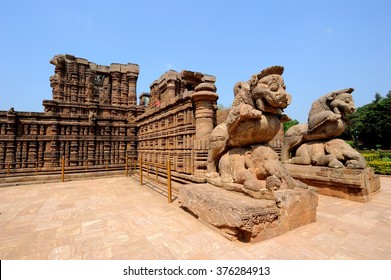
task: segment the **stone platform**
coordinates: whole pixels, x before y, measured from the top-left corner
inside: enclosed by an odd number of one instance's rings
[[[280,235],[293,229],[316,221],[316,211],[318,199],[316,194],[309,190],[301,189],[292,189],[275,191],[275,200],[257,199],[252,198],[240,193],[230,191],[208,184],[193,184],[182,186],[179,191],[179,200],[182,207],[199,219],[204,221],[218,229],[224,236],[231,240],[239,239],[245,242],[249,242],[254,243]]]
[[[175,194],[173,203],[168,204],[166,194],[150,187],[147,182],[141,187],[138,180],[125,176],[119,177],[29,185],[25,185],[0,188],[0,260],[43,260],[47,259],[76,260],[249,260],[387,260],[391,260],[391,176],[380,176],[382,190],[367,204],[318,194],[318,200],[316,222],[295,229],[279,236],[253,244],[228,240],[181,209]]]
[[[350,169],[346,168],[338,169],[326,167],[322,167],[290,164],[284,164],[285,168],[289,171],[292,177],[306,183],[311,186],[311,189],[320,194],[333,196],[360,202],[369,202],[374,194],[380,191],[380,181],[379,176],[375,175],[372,169],[368,168],[364,169]]]

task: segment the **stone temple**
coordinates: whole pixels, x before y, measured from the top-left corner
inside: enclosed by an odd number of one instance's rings
[[[218,230],[227,238],[255,242],[273,237],[316,220],[317,192],[364,202],[368,201],[380,188],[379,180],[367,166],[365,161],[358,153],[336,138],[345,128],[345,113],[352,113],[355,109],[351,96],[353,89],[332,92],[316,101],[310,111],[309,124],[301,124],[288,131],[284,138],[282,123],[290,118],[282,112],[293,100],[287,92],[282,75],[284,70],[283,66],[271,66],[254,75],[246,82],[238,82],[233,87],[234,100],[227,117],[217,124],[217,96],[214,76],[202,73],[185,70],[178,72],[170,70],[151,83],[149,92],[142,92],[137,103],[137,81],[140,67],[134,63],[122,64],[113,63],[109,66],[98,65],[85,59],[66,54],[56,56],[49,62],[54,65],[54,75],[49,78],[52,91],[52,100],[43,100],[44,112],[19,112],[11,108],[7,111],[0,111],[0,183],[3,183],[9,172],[24,174],[39,171],[43,173],[58,172],[61,168],[61,159],[65,158],[66,169],[77,172],[85,169],[100,170],[106,166],[124,168],[126,158],[139,159],[148,164],[165,164],[170,160],[173,180],[181,183],[178,188],[181,207]]]
[[[53,100],[43,100],[44,112],[17,112],[12,108],[8,111],[0,111],[0,162],[3,175],[7,166],[14,170],[19,170],[38,167],[43,171],[60,167],[60,160],[64,155],[67,167],[81,168],[86,167],[91,170],[106,165],[124,165],[126,155],[133,157],[142,156],[146,161],[164,164],[168,158],[173,164],[173,171],[176,176],[186,178],[191,181],[198,181],[200,176],[206,171],[206,161],[208,150],[207,135],[201,133],[197,127],[202,127],[202,131],[212,130],[216,120],[216,101],[218,97],[214,88],[215,77],[197,72],[187,71],[177,72],[170,70],[151,84],[151,92],[140,95],[140,105],[137,105],[136,89],[139,70],[138,64],[112,64],[108,66],[98,65],[87,60],[70,55],[57,55],[49,62],[55,66],[54,75],[50,77]],[[199,91],[195,88],[202,83],[210,83],[211,87]]]

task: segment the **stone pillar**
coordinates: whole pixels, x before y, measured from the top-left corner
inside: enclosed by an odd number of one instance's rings
[[[111,98],[112,105],[118,106],[120,103],[120,73],[118,72],[113,72],[111,73],[112,81],[112,93],[111,91],[112,100]]]
[[[91,103],[93,102],[94,86],[93,82],[95,74],[94,74],[92,70],[88,69],[86,71],[86,80],[85,84],[86,90],[86,101],[87,103]]]
[[[96,149],[97,145],[96,138],[95,124],[90,124],[89,128],[89,132],[88,134],[90,139],[92,138],[93,140],[88,142],[88,149],[87,156],[89,164],[93,165],[97,164],[96,153]]]
[[[58,129],[58,125],[59,124],[55,123],[50,126],[50,135],[52,140],[50,142],[50,148],[47,152],[46,150],[44,156],[46,162],[47,160],[47,164],[44,164],[50,166],[55,167],[59,166],[60,155],[58,141],[56,139],[60,133]]]
[[[84,165],[87,163],[85,162],[88,158],[88,147],[89,141],[82,141],[83,145],[83,155],[82,160],[83,158],[83,163],[80,165]],[[83,135],[87,135],[87,131],[88,129],[87,127],[83,128],[85,129],[85,134]]]
[[[107,126],[103,129],[105,130],[104,135],[105,135],[104,138],[105,139],[103,147],[103,156],[104,160],[103,164],[105,164],[107,159],[108,163],[112,162],[111,161],[111,142],[112,144],[111,137],[111,130],[109,126]]]
[[[128,107],[132,106],[137,104],[136,91],[137,74],[133,73],[129,73],[127,74],[128,82]]]
[[[79,148],[78,141],[73,140],[70,144],[70,165],[72,166],[76,166],[80,163],[78,161],[79,155]],[[72,124],[71,135],[72,135],[70,139],[77,139],[78,133],[78,127],[75,123],[73,126]]]
[[[176,89],[176,85],[175,80],[170,80],[167,82],[167,86],[165,96],[165,100],[171,101],[174,100],[175,96]]]
[[[215,93],[216,89],[215,85],[210,83],[200,83],[196,88],[196,92],[191,95],[191,99],[195,105],[196,133],[195,138],[196,141],[208,141],[211,133],[214,128],[216,121],[216,102],[219,96]]]
[[[21,155],[22,168],[24,168],[28,167],[26,162],[27,162],[28,159],[27,158],[28,144],[30,142],[24,141],[22,144],[22,157]]]
[[[39,142],[38,143],[38,158],[39,166],[42,167],[44,166],[44,154],[45,146],[45,142],[41,141]]]
[[[8,111],[7,115],[6,128],[6,133],[8,141],[6,142],[5,151],[6,155],[5,160],[6,163],[11,163],[15,162],[15,148],[16,150],[15,143],[16,135],[15,131],[16,119],[16,114],[13,108],[12,108]]]
[[[215,93],[216,89],[215,84],[207,83],[201,83],[194,89],[197,91],[190,96],[195,106],[195,119],[196,131],[194,141],[193,149],[194,175],[202,177],[206,171],[207,167],[207,155],[209,147],[209,139],[211,132],[212,132],[216,122],[216,102],[219,96]]]
[[[53,100],[63,100],[63,92],[62,92],[60,87],[61,83],[61,75],[60,70],[56,67],[54,75],[50,77],[50,84],[52,88],[52,92]]]
[[[38,146],[36,141],[30,141],[29,143],[28,160],[29,164],[28,162],[27,167],[34,167],[36,162],[38,158]]]
[[[70,102],[73,103],[78,103],[79,89],[79,68],[77,63],[75,62],[77,61],[73,61],[69,63],[72,65],[69,70],[70,76],[69,82],[70,84]]]
[[[63,75],[66,71],[65,60],[63,56],[61,55],[57,55],[51,60],[50,61],[51,64],[55,65],[54,75],[50,77],[50,84],[52,88],[52,92],[53,100],[61,101],[64,100],[64,82],[62,79]]]
[[[126,73],[121,73],[120,88],[121,95],[120,98],[120,107],[127,107],[128,105],[128,89],[129,91],[128,82],[128,78]]]
[[[28,167],[35,167],[35,162],[39,161],[38,160],[38,143],[37,141],[33,141],[35,140],[37,139],[38,129],[37,124],[31,124],[30,127],[30,137],[34,140],[29,142],[28,161],[29,162]]]
[[[68,141],[66,141],[64,145],[65,149],[64,147],[64,152],[63,156],[65,156],[66,161],[67,161],[69,162],[65,164],[68,166],[69,166],[70,162],[70,142]]]
[[[1,141],[0,144],[0,162],[3,162],[5,153],[5,149],[6,145],[4,144],[7,144],[3,141]],[[5,168],[2,164],[0,167],[1,170],[1,168]]]
[[[70,98],[71,98],[70,102],[73,103],[78,103],[78,97],[79,93],[78,90],[78,86],[74,85],[73,84],[70,88]],[[76,75],[72,75],[73,78]]]

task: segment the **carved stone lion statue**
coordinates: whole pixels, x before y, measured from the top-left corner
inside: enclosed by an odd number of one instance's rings
[[[290,189],[296,187],[307,188],[307,185],[297,180],[293,179],[280,161],[277,153],[267,145],[255,145],[250,147],[233,148],[223,155],[219,162],[219,170],[221,177],[212,179],[212,183],[229,190],[233,190],[244,193],[255,198],[270,199],[274,199],[273,191],[281,189]]]
[[[258,75],[253,75],[249,82],[237,82],[234,87],[235,97],[229,114],[226,120],[212,131],[210,139],[210,147],[208,155],[208,172],[207,181],[212,184],[230,190],[238,191],[255,198],[264,199],[275,199],[273,191],[281,189],[290,189],[296,187],[307,188],[307,185],[292,178],[279,159],[277,153],[267,144],[278,132],[281,126],[281,120],[288,117],[282,114],[283,110],[290,104],[291,96],[286,92],[286,88],[282,77],[283,67],[279,66],[274,66],[261,71]]]
[[[320,166],[327,166],[333,168],[341,168],[345,167],[353,169],[365,169],[367,166],[365,159],[362,155],[341,139],[333,139],[326,142],[315,141],[302,144],[296,151],[295,156],[290,159],[291,164],[313,165]]]
[[[301,144],[305,142],[321,140],[326,140],[337,137],[342,134],[346,127],[346,115],[355,112],[355,106],[351,94],[353,91],[352,87],[344,90],[334,91],[321,97],[313,103],[308,116],[308,124],[301,124],[293,126],[286,131],[283,147],[282,145],[281,158],[282,162],[287,163],[289,162],[290,153]]]
[[[281,66],[273,66],[263,70],[259,74],[255,75],[247,82],[240,82],[236,83],[233,90],[235,97],[229,114],[226,121],[216,127],[212,132],[210,138],[210,145],[207,168],[209,177],[217,177],[219,174],[217,169],[218,163],[223,154],[232,148],[268,143],[279,131],[281,118],[288,118],[281,112],[291,103],[291,96],[287,93],[282,75],[284,68]]]
[[[285,163],[326,166],[336,168],[346,167],[351,168],[366,168],[366,164],[365,160],[361,155],[342,140],[334,139],[343,133],[346,128],[346,115],[354,112],[356,108],[352,96],[353,88],[345,89],[331,92],[321,97],[313,103],[308,116],[308,124],[301,124],[293,126],[286,132],[281,152],[281,161]],[[292,151],[295,155],[290,159]]]

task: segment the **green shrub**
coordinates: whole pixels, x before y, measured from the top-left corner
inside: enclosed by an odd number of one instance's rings
[[[355,144],[353,140],[346,140],[344,141],[352,147],[355,147]]]
[[[378,153],[362,153],[363,156],[368,163],[371,161],[376,161],[380,160],[380,154]]]
[[[380,151],[366,151],[361,153],[367,162],[369,167],[372,167],[377,174],[390,175],[391,175],[391,152],[387,151],[386,152]]]
[[[374,169],[375,173],[380,174],[387,175],[391,175],[391,161],[374,160],[372,161],[367,161],[368,165]]]
[[[383,158],[391,158],[391,153],[389,152],[380,152],[380,157]]]

